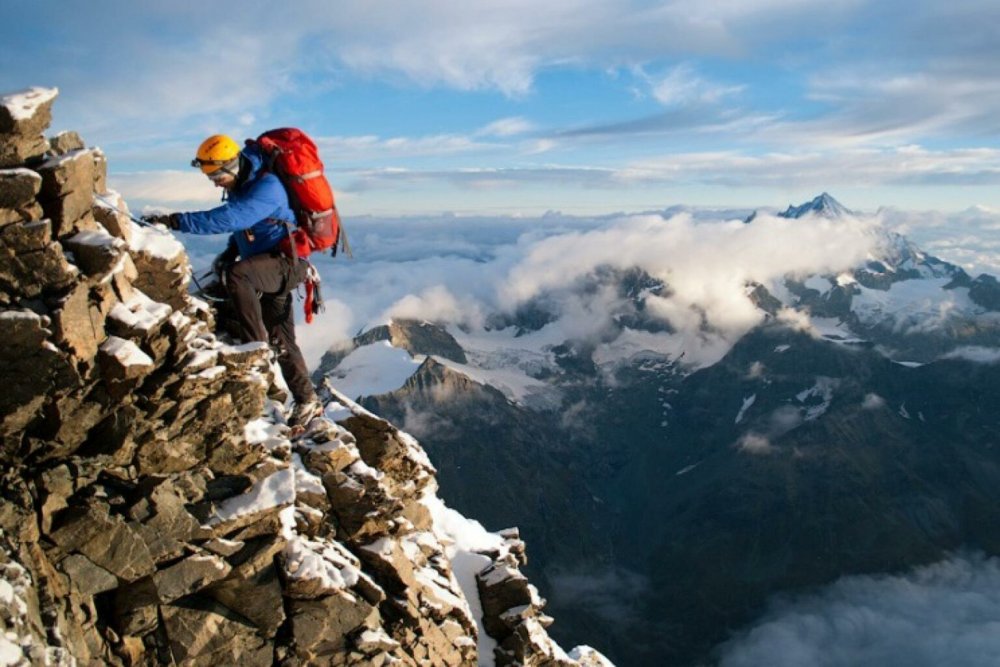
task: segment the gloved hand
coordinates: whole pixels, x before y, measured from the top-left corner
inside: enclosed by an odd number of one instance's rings
[[[215,258],[212,265],[212,269],[218,279],[222,281],[228,269],[236,262],[238,255],[238,249],[236,245],[230,244],[226,249]]]
[[[170,229],[177,230],[179,227],[180,216],[176,213],[169,214],[153,214],[142,216],[142,220],[150,224],[160,224],[165,226]]]

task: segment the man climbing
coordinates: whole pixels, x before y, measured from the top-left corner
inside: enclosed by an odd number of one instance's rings
[[[149,222],[163,224],[172,229],[195,234],[231,233],[226,250],[216,258],[213,267],[223,279],[236,311],[241,337],[245,342],[256,341],[269,342],[276,350],[278,361],[296,405],[287,423],[294,429],[303,428],[323,411],[295,337],[291,292],[306,278],[307,262],[280,251],[278,245],[295,224],[295,216],[290,207],[287,193],[279,178],[263,169],[264,160],[258,144],[251,144],[242,149],[231,137],[214,134],[201,144],[191,165],[200,168],[213,183],[224,190],[222,205],[206,211],[147,216]]]

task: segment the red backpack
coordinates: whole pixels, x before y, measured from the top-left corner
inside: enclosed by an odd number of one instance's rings
[[[281,128],[264,132],[256,140],[246,139],[246,145],[258,144],[264,157],[264,167],[280,179],[288,193],[290,205],[297,217],[298,228],[290,231],[290,236],[283,240],[280,247],[291,256],[308,257],[311,252],[332,249],[331,254],[335,256],[339,244],[350,257],[350,250],[342,230],[332,189],[324,174],[324,169],[315,144],[304,132],[295,128]]]

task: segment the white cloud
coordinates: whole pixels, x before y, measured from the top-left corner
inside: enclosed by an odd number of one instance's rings
[[[476,134],[482,136],[508,137],[527,133],[532,131],[536,128],[531,122],[521,117],[510,117],[497,120],[480,129]]]
[[[722,85],[710,82],[697,75],[693,67],[685,63],[674,67],[661,77],[655,77],[647,73],[640,67],[636,68],[636,73],[650,85],[652,96],[664,106],[689,106],[698,107],[715,105],[724,98],[741,92],[745,86]]]
[[[862,408],[866,410],[875,410],[884,408],[886,405],[885,399],[877,394],[873,393],[868,393],[864,398],[862,405]]]
[[[1000,559],[973,555],[956,557],[900,576],[883,575],[846,577],[814,595],[778,599],[768,613],[759,621],[719,648],[722,667],[799,667],[803,665],[822,665],[829,667],[904,665],[911,667],[936,667],[943,664],[959,667],[992,667],[1000,651]]]
[[[1000,348],[990,348],[978,346],[964,346],[956,349],[944,355],[942,358],[947,359],[960,359],[985,364],[995,364],[1000,363]]]
[[[186,172],[172,171],[121,173],[112,173],[109,177],[109,186],[121,193],[132,206],[138,205],[140,211],[145,205],[152,204],[164,205],[173,210],[202,209],[220,204],[221,192],[205,176],[196,170]]]
[[[740,438],[735,445],[738,450],[753,455],[769,455],[775,451],[768,438],[762,435],[754,433],[747,433]]]

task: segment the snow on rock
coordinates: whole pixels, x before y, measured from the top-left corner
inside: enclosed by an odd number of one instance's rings
[[[118,363],[127,368],[135,366],[146,367],[151,368],[154,364],[153,360],[137,346],[134,342],[114,336],[110,336],[100,347],[101,351],[111,356],[118,361]]]
[[[244,493],[227,499],[217,506],[206,524],[208,528],[232,522],[245,517],[262,513],[275,508],[286,506],[295,501],[294,472],[291,468],[283,468],[257,482]]]
[[[737,424],[741,423],[748,409],[753,405],[757,397],[755,393],[749,397],[743,399],[742,406],[737,415],[735,419],[734,423]]]
[[[145,227],[133,223],[131,228],[132,236],[131,248],[135,251],[145,253],[151,256],[168,262],[176,260],[185,254],[184,245],[165,229]]]
[[[171,316],[172,310],[169,305],[154,301],[141,292],[136,290],[132,298],[125,302],[116,304],[112,309],[109,315],[110,318],[119,322],[129,330],[147,333],[159,326]]]
[[[17,122],[31,119],[43,105],[54,101],[58,94],[58,88],[33,87],[25,90],[0,96],[0,106],[4,109],[11,120]]]

